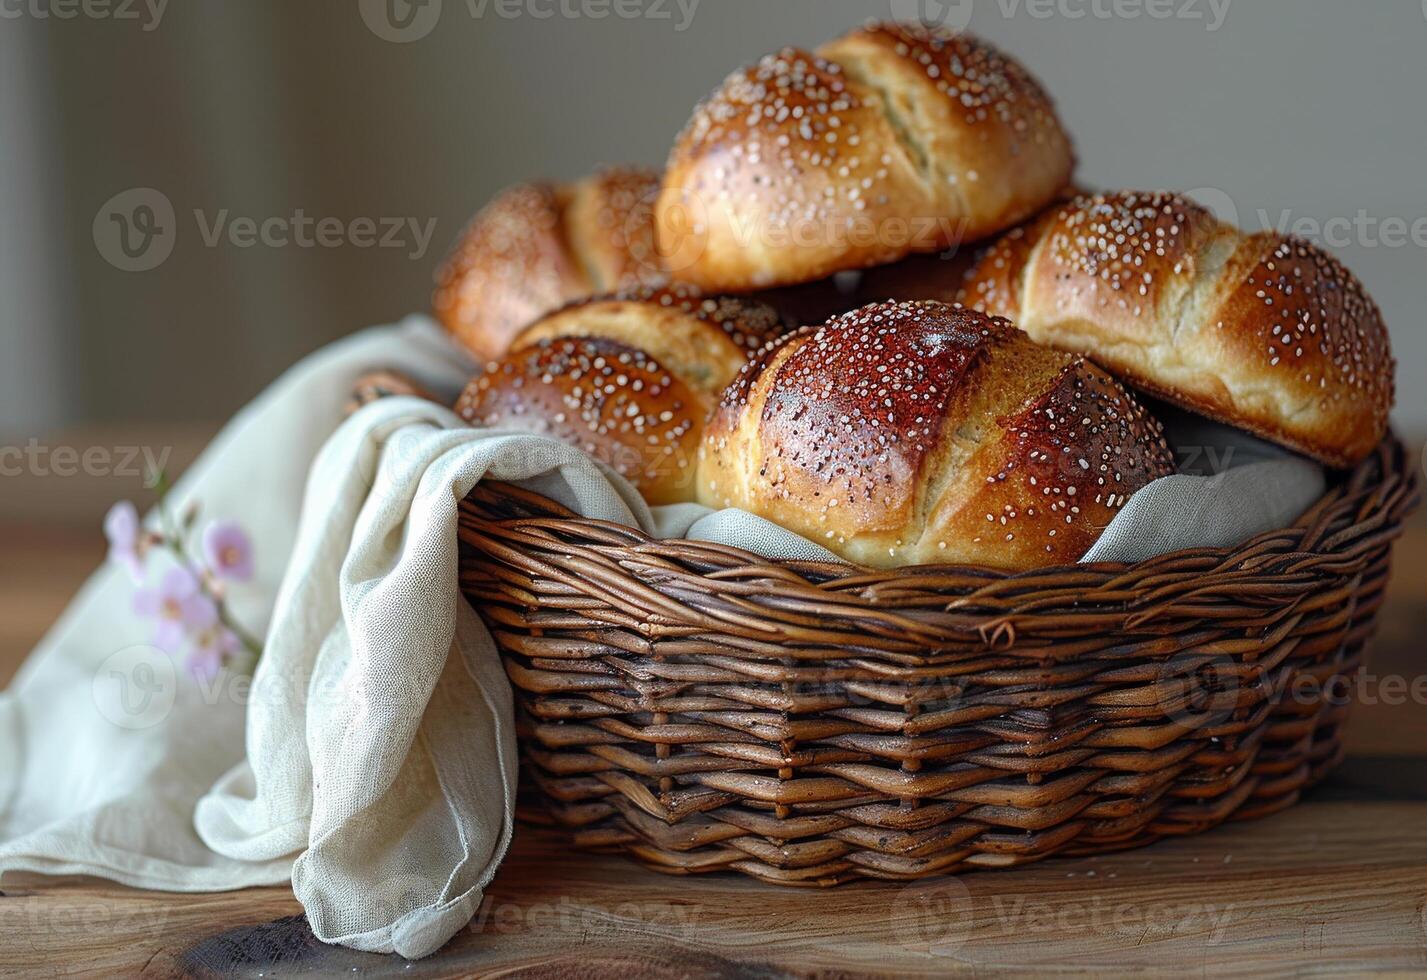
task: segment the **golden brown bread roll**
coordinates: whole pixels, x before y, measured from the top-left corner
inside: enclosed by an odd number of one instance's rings
[[[1083,353],[1131,384],[1180,405],[1296,449],[1334,466],[1349,466],[1363,459],[1384,438],[1394,397],[1395,365],[1381,311],[1342,263],[1307,241],[1271,232],[1247,234],[1225,224],[1190,199],[1175,194],[1123,191],[1075,198],[998,240],[969,273],[960,295],[963,304],[1014,319],[1032,338],[1065,350]]]
[[[476,215],[439,271],[433,305],[437,317],[456,338],[482,360],[504,353],[512,336],[536,318],[578,298],[659,283],[664,277],[654,248],[652,209],[660,180],[657,172],[618,166],[570,184],[533,183],[516,186],[501,193]]]
[[[696,456],[705,423],[720,395],[753,353],[786,331],[776,312],[766,305],[731,297],[703,297],[684,287],[668,287],[579,301],[533,323],[516,337],[508,353],[470,381],[455,410],[471,424],[548,434],[578,446],[626,477],[652,505],[693,500]]]
[[[727,390],[705,432],[699,465],[699,501],[710,506],[743,508],[801,534],[855,562],[880,567],[927,563],[968,563],[1015,570],[1079,560],[1131,494],[1174,468],[1160,425],[1118,383],[1082,358],[1038,346],[1006,320],[935,302],[876,304],[791,335],[761,351]]]
[[[672,276],[710,290],[744,290],[816,280],[841,270],[888,263],[913,252],[933,251],[993,234],[1037,212],[1067,183],[1074,165],[1072,147],[1043,88],[1022,66],[972,36],[896,24],[871,24],[823,46],[816,55],[790,47],[732,75],[697,109],[672,151],[656,210],[656,231],[661,254]]]

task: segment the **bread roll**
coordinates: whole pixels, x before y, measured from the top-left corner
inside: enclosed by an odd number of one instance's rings
[[[1071,145],[1043,88],[1022,66],[969,35],[895,24],[874,24],[835,40],[813,54],[790,47],[730,76],[697,110],[672,151],[656,211],[658,245],[671,276],[710,290],[737,291],[816,280],[842,270],[888,263],[913,252],[938,250],[999,232],[1041,209],[1067,183],[1074,165]]]
[[[1308,241],[1271,232],[1247,234],[1225,224],[1190,199],[1175,194],[1125,191],[1077,197],[998,241],[969,273],[959,297],[964,304],[1012,319],[1037,341],[1086,355],[1131,384],[1187,408],[1250,431],[1336,466],[1351,466],[1369,454],[1384,436],[1394,398],[1395,365],[1381,312],[1358,281],[1339,261]]]
[[[753,353],[786,330],[775,311],[764,305],[729,297],[706,298],[679,286],[579,301],[530,325],[514,341],[509,352],[472,380],[457,403],[456,412],[472,424],[548,434],[580,447],[628,479],[653,505],[693,500],[695,463],[704,425],[721,393]]]
[[[761,351],[724,395],[705,433],[699,460],[699,500],[709,506],[743,508],[808,537],[853,562],[879,567],[929,563],[967,563],[1012,570],[1074,561],[1082,556],[1132,493],[1174,468],[1160,425],[1118,383],[1082,358],[1038,346],[1006,320],[935,302],[875,304],[789,336]]]
[[[462,344],[483,360],[502,355],[514,334],[538,317],[575,299],[661,282],[664,276],[654,248],[652,210],[659,183],[658,173],[634,168],[611,168],[572,184],[533,183],[516,186],[501,193],[477,214],[438,273],[433,305],[436,316]]]

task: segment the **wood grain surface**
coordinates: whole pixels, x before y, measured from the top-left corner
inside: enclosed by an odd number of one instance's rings
[[[823,891],[781,889],[723,874],[691,879],[660,876],[618,857],[570,854],[557,834],[522,826],[477,919],[436,956],[416,963],[320,945],[313,939],[289,890],[268,888],[221,894],[177,895],[133,890],[95,879],[8,875],[0,885],[0,976],[26,976],[713,977],[1015,975],[1056,973],[1278,976],[1369,972],[1427,973],[1427,697],[1427,517],[1419,512],[1396,553],[1396,574],[1349,732],[1350,758],[1330,780],[1284,814],[1133,852],[1081,860],[1053,860],[1022,869],[903,885],[869,882]],[[0,681],[4,684],[102,552],[96,531],[0,524]]]

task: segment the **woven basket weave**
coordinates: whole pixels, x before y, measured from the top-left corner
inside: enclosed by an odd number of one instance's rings
[[[1390,546],[1419,497],[1416,472],[1401,444],[1391,438],[1292,527],[1260,535],[1238,548],[1182,551],[1137,564],[1074,565],[1012,575],[979,568],[923,567],[878,571],[826,563],[772,562],[736,548],[679,540],[657,541],[627,527],[579,518],[542,497],[502,485],[482,485],[463,503],[461,586],[493,631],[517,694],[525,771],[538,790],[538,818],[571,828],[578,846],[626,851],[657,870],[681,873],[732,870],[782,884],[826,885],[858,877],[904,879],[1133,847],[1286,808],[1339,761],[1351,686],[1383,597]]]

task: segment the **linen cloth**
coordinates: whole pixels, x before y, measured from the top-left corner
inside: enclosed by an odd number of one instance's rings
[[[453,395],[474,368],[431,321],[415,316],[395,326],[372,328],[318,352],[291,369],[231,421],[170,493],[174,513],[198,501],[205,515],[240,522],[254,537],[257,569],[253,587],[233,593],[229,608],[242,623],[266,629],[265,651],[252,680],[226,672],[210,683],[186,675],[174,652],[152,647],[150,624],[132,613],[132,584],[117,566],[97,570],[0,697],[0,870],[94,874],[139,887],[179,891],[223,890],[290,880],[316,935],[324,941],[414,958],[432,953],[471,919],[510,841],[516,772],[511,695],[491,637],[456,587],[456,503],[483,477],[519,482],[587,516],[622,522],[660,537],[688,537],[736,545],[772,558],[833,558],[824,548],[752,515],[685,505],[650,509],[622,478],[572,447],[545,437],[471,429],[444,408],[414,398],[386,398],[342,421],[342,408],[357,377],[375,368],[405,371],[442,395]],[[1172,436],[1201,469],[1158,481],[1132,497],[1085,560],[1133,560],[1185,547],[1228,545],[1290,522],[1324,492],[1320,467],[1225,428],[1176,416]]]

